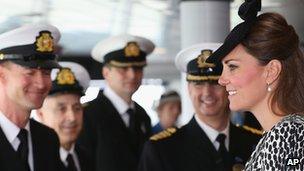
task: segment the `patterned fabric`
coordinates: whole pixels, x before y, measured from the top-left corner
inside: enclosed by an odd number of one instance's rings
[[[304,168],[304,119],[304,115],[294,114],[285,117],[278,123],[268,132],[264,134],[262,138],[259,142],[255,150],[252,154],[245,167],[245,171],[255,171],[259,170],[266,171],[274,170],[283,171],[290,171],[288,170],[297,171],[302,171]],[[296,160],[299,160],[299,163],[295,163]]]

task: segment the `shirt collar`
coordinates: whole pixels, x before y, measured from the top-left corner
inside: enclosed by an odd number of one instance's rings
[[[203,130],[211,141],[213,143],[215,142],[218,135],[218,134],[222,133],[226,135],[226,137],[229,137],[229,129],[230,123],[229,121],[226,127],[223,131],[220,132],[213,128],[208,125],[199,119],[197,115],[194,116],[198,124]],[[226,139],[229,141],[224,141],[226,142],[230,141],[229,140],[229,138]]]
[[[74,154],[75,152],[75,144],[72,144],[71,149],[69,150],[67,150],[62,147],[61,146],[59,151],[60,153],[60,157],[62,161],[66,161],[68,154]]]
[[[15,140],[20,131],[20,128],[11,121],[0,111],[0,126],[2,129],[4,133],[7,138],[7,140],[11,143]],[[25,128],[29,133],[30,135],[30,130],[29,121],[28,121],[25,127]]]
[[[104,89],[103,93],[112,103],[117,110],[120,115],[122,115],[126,113],[126,111],[130,108],[134,109],[134,105],[135,107],[133,100],[130,106],[115,92],[114,91],[110,86],[106,85],[105,89]]]

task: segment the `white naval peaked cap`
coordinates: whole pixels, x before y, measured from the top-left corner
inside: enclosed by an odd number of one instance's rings
[[[0,34],[0,60],[4,61],[8,60],[20,65],[29,67],[34,68],[45,68],[47,69],[58,68],[60,67],[57,62],[57,57],[55,53],[55,49],[57,44],[60,39],[60,33],[58,29],[54,26],[46,24],[28,24],[30,25],[25,25],[7,32]]]
[[[145,57],[151,53],[154,49],[155,47],[154,43],[150,40],[146,38],[127,34],[123,34],[123,35],[114,36],[103,40],[97,43],[94,47],[91,52],[92,57],[97,61],[103,63],[107,63],[112,60],[114,60],[118,61],[122,63],[130,63],[134,62],[145,61]],[[142,55],[137,55],[140,57],[134,58],[136,57],[124,58],[122,57],[126,57],[124,56],[123,51],[129,42],[136,42],[140,51],[145,53]],[[113,52],[117,52],[118,53],[113,53]]]
[[[187,66],[190,61],[196,58],[200,55],[202,50],[204,50],[208,49],[214,51],[219,48],[222,44],[223,43],[202,43],[200,44],[196,44],[182,50],[176,55],[175,60],[175,64],[178,70],[179,70],[182,72],[187,73]]]
[[[60,91],[67,90],[67,91],[73,88],[81,86],[83,90],[82,89],[83,94],[89,86],[90,84],[90,76],[87,70],[81,65],[75,62],[71,62],[63,61],[64,62],[59,62],[59,63],[62,68],[58,69],[52,69],[51,74],[52,84],[53,86],[50,92],[52,92],[50,94]],[[58,80],[56,80],[60,71],[64,70],[65,69],[70,69],[70,70],[75,78],[79,85],[75,84],[70,86],[70,88],[68,84],[62,86],[61,88],[59,83],[58,85]],[[71,78],[71,75],[67,74],[65,74],[67,81]]]
[[[60,39],[61,35],[58,29],[54,26],[47,24],[29,24],[4,33],[0,34],[0,50],[5,48],[17,46],[27,45],[32,44],[36,41],[36,37],[39,36],[39,32],[43,31],[47,31],[51,32],[51,34],[55,43],[58,43]]]

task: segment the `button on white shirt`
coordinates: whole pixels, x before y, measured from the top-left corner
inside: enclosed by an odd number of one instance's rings
[[[17,151],[18,148],[20,144],[20,141],[18,137],[17,136],[20,131],[20,128],[17,126],[11,121],[0,111],[0,126],[10,144],[11,144],[14,150]],[[29,152],[28,157],[28,161],[31,171],[33,171],[34,166],[33,155],[32,138],[31,140],[30,122],[28,122],[25,127],[24,130],[25,128],[28,132],[27,136],[28,142],[28,146]]]

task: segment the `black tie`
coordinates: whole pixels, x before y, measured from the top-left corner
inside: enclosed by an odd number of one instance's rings
[[[68,171],[77,171],[73,158],[71,154],[69,153],[66,160],[67,160],[68,165],[67,168]]]
[[[129,129],[132,131],[130,132],[135,132],[136,128],[135,119],[135,113],[133,109],[131,108],[130,107],[127,111],[127,112],[129,115]]]
[[[220,156],[222,160],[221,160],[222,162],[221,163],[222,169],[226,171],[230,170],[229,162],[230,158],[229,160],[229,154],[225,146],[225,143],[226,135],[221,133],[217,136],[216,141],[218,141],[220,145],[218,151]]]
[[[17,136],[20,141],[20,143],[17,150],[17,153],[19,157],[25,165],[27,170],[29,171],[30,169],[28,162],[28,143],[27,134],[28,134],[26,129],[20,129],[20,131],[18,135]]]
[[[135,117],[135,113],[134,109],[129,108],[127,111],[127,112],[129,115],[129,127],[130,135],[132,136],[130,136],[134,146],[134,150],[137,152],[135,153],[139,155],[140,151],[140,147],[139,145],[140,141],[140,137],[139,133],[140,135],[139,125]]]

